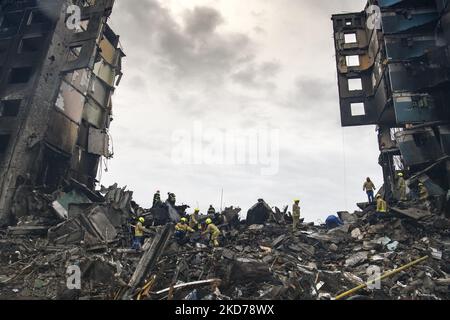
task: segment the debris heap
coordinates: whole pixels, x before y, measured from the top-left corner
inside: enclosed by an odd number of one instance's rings
[[[185,299],[189,300],[272,299],[333,299],[351,289],[422,258],[418,263],[390,274],[344,298],[351,299],[426,299],[434,300],[449,299],[450,271],[450,220],[436,215],[412,216],[409,209],[392,210],[385,217],[374,219],[374,206],[363,204],[361,210],[352,214],[345,212],[338,213],[345,224],[332,230],[323,225],[303,223],[293,232],[289,212],[271,208],[262,200],[249,211],[253,224],[237,219],[240,209],[228,208],[224,211],[226,217],[221,225],[220,247],[213,249],[199,231],[190,235],[190,241],[181,247],[173,237],[174,226],[168,212],[166,224],[154,223],[161,220],[161,212],[152,220],[151,211],[140,208],[131,200],[132,193],[114,186],[104,190],[97,203],[91,194],[90,201],[69,192],[56,198],[48,197],[48,205],[58,219],[50,225],[40,217],[22,219],[17,226],[0,231],[0,299]],[[142,251],[131,250],[132,226],[137,216],[142,214],[148,216],[146,239]],[[80,272],[80,282],[78,287],[75,278],[77,267]],[[72,199],[64,202],[69,195]]]

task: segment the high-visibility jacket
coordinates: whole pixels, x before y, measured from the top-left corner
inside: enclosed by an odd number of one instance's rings
[[[137,222],[137,223],[135,227],[135,236],[143,236],[144,228],[141,222]]]
[[[406,182],[404,178],[403,177],[399,177],[398,180],[397,185],[399,190],[400,189],[406,189]]]
[[[300,217],[300,206],[298,204],[294,204],[292,210],[292,212],[293,210],[292,215],[296,217]]]
[[[376,188],[373,182],[371,181],[366,181],[363,186],[363,190],[368,191],[374,191]]]
[[[386,200],[385,202],[382,198],[378,198],[377,201],[377,207],[376,211],[378,212],[385,213],[387,212],[387,205]]]
[[[203,234],[211,233],[213,239],[217,238],[220,234],[220,230],[219,229],[215,224],[211,223],[212,224],[209,224],[207,228]]]
[[[187,231],[191,232],[195,232],[189,225],[181,223],[177,223],[175,227],[175,228],[176,231],[189,232]]]
[[[193,214],[191,214],[189,218],[189,225],[192,229],[193,228],[198,225],[198,221],[196,216]]]

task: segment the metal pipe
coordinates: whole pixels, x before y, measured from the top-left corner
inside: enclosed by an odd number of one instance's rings
[[[335,300],[339,300],[360,290],[377,281],[380,281],[384,279],[400,272],[428,259],[428,256],[425,256],[421,258],[407,264],[394,270],[390,271],[387,272],[378,278],[365,283],[358,286],[335,297]]]

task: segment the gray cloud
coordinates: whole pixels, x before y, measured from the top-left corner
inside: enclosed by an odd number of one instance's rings
[[[217,28],[225,22],[220,12],[213,8],[202,6],[195,7],[191,10],[186,10],[182,16],[182,21],[178,22],[174,17],[172,12],[162,6],[161,2],[154,0],[139,0],[139,6],[133,6],[120,2],[117,10],[122,10],[123,15],[118,18],[129,25],[124,28],[129,28],[130,37],[122,37],[126,47],[130,46],[132,51],[141,44],[147,44],[152,53],[157,55],[158,60],[155,62],[161,70],[172,73],[175,78],[180,79],[190,78],[208,85],[216,85],[222,82],[233,69],[237,68],[253,59],[253,43],[247,34],[242,33],[218,32]],[[148,54],[148,52],[141,52],[137,54]]]
[[[109,164],[109,173],[102,176],[102,184],[117,182],[135,191],[134,197],[142,206],[151,206],[152,192],[159,189],[163,192],[174,191],[180,201],[206,209],[209,204],[220,205],[220,189],[225,189],[225,205],[240,205],[244,212],[261,196],[272,205],[283,206],[300,196],[303,203],[303,214],[307,221],[314,221],[338,210],[353,210],[355,203],[365,199],[361,184],[365,176],[372,176],[378,185],[381,180],[381,171],[377,163],[378,153],[374,128],[340,128],[339,108],[330,17],[331,13],[363,9],[364,1],[348,0],[336,2],[323,0],[251,0],[244,2],[237,0],[194,0],[186,1],[170,0],[118,0],[110,21],[114,30],[120,34],[127,56],[124,62],[124,77],[114,96],[114,119],[111,130],[114,140],[115,157]],[[261,176],[259,166],[174,165],[171,158],[173,148],[172,133],[180,128],[191,134],[193,121],[200,121],[205,128],[230,129],[256,129],[266,125],[280,130],[280,171],[274,176]],[[260,27],[266,33],[261,36],[252,26]]]
[[[206,7],[197,7],[192,10],[186,11],[184,18],[185,24],[185,28],[188,33],[194,35],[199,35],[210,34],[214,32],[218,26],[224,22],[222,15],[216,10],[212,8]]]
[[[254,63],[248,64],[242,69],[238,71],[232,75],[232,80],[242,85],[247,86],[253,88],[262,88],[272,90],[276,88],[275,83],[271,80],[281,71],[281,65],[276,62],[265,62],[260,64]]]

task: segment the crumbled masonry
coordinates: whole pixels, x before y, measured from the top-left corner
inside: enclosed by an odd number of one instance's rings
[[[374,205],[360,204],[361,210],[352,214],[345,212],[338,213],[345,224],[338,228],[327,230],[325,226],[303,223],[293,233],[290,212],[273,209],[261,199],[256,206],[258,213],[251,215],[253,219],[261,219],[260,224],[250,224],[237,218],[240,208],[228,208],[224,211],[232,222],[219,225],[222,232],[219,249],[210,247],[207,239],[202,239],[199,232],[192,234],[189,243],[183,246],[178,245],[173,236],[173,226],[167,206],[165,223],[161,223],[161,208],[157,218],[132,201],[132,192],[114,186],[102,189],[100,193],[93,193],[78,186],[77,191],[68,193],[75,199],[97,198],[86,203],[70,203],[67,208],[67,217],[62,217],[53,204],[68,194],[35,194],[43,201],[40,215],[23,216],[17,225],[0,230],[0,299],[78,299],[83,300],[108,299],[195,300],[284,299],[310,299],[329,300],[369,280],[370,271],[377,267],[380,275],[428,255],[425,261],[381,281],[380,290],[364,288],[347,299],[413,299],[434,300],[449,299],[450,271],[450,219],[431,214],[415,218],[403,213],[414,203],[403,203],[404,210],[393,210],[379,221],[371,220],[375,209]],[[148,232],[142,251],[131,250],[132,225],[138,215],[145,215]],[[81,289],[67,289],[67,268],[73,265],[79,266],[81,273]],[[182,215],[188,206],[181,206],[179,211]],[[203,214],[198,220],[203,221],[208,217]]]

